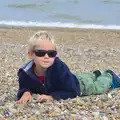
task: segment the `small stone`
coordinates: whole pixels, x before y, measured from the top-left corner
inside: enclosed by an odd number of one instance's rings
[[[77,115],[75,114],[71,114],[72,120],[76,120],[77,119]]]
[[[109,120],[107,116],[103,116],[103,120]]]
[[[11,34],[14,34],[16,37],[16,43],[9,44],[7,43],[0,43],[0,120],[43,120],[81,120],[120,120],[120,88],[109,91],[107,93],[99,95],[94,95],[77,97],[73,99],[62,100],[58,101],[54,100],[52,104],[42,103],[36,103],[37,94],[32,94],[33,100],[29,103],[21,104],[19,105],[15,103],[17,93],[19,88],[17,73],[20,67],[28,61],[27,54],[27,45],[21,44],[17,41],[19,37],[22,41],[22,36],[26,36],[27,34],[22,35],[20,31],[21,28],[17,29],[18,30],[13,30],[14,28],[8,30],[5,27],[3,31],[1,27],[0,37],[6,36],[6,39],[11,39]],[[88,33],[84,32],[82,37],[77,35],[74,43],[78,43],[73,45],[73,38],[70,43],[66,40],[58,41],[56,42],[60,42],[59,49],[59,55],[67,64],[70,68],[72,72],[76,73],[86,73],[97,69],[112,68],[118,73],[120,69],[119,63],[120,59],[120,51],[119,46],[115,45],[120,45],[119,41],[114,44],[109,40],[109,45],[104,47],[106,40],[101,44],[101,38],[99,42],[99,39],[102,35],[101,31],[95,33],[100,33],[99,36],[93,35],[94,31],[90,32],[90,30]],[[118,35],[119,31],[114,31],[112,37],[115,42],[115,38],[119,38]],[[89,37],[91,33],[97,40],[93,39],[88,40],[84,38],[84,36]],[[104,36],[111,36],[112,32],[104,31]],[[99,47],[95,42],[100,43]],[[65,44],[60,43],[63,41]],[[80,34],[77,31],[76,34]],[[20,36],[16,36],[17,33]],[[71,36],[72,31],[69,35]],[[4,42],[4,38],[2,38]],[[60,33],[63,34],[64,32]]]
[[[111,93],[108,93],[108,96],[111,100],[113,98]]]
[[[0,106],[4,106],[5,103],[2,101],[0,101]]]
[[[48,117],[56,117],[57,116],[56,112],[51,112],[53,113],[48,114]]]

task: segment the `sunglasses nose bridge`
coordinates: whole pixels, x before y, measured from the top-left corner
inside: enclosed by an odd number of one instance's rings
[[[48,52],[46,52],[44,56],[45,57],[49,57]]]

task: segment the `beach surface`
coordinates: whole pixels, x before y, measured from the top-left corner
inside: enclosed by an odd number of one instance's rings
[[[64,100],[59,101],[55,101],[50,104],[44,103],[40,104],[35,102],[36,98],[36,95],[33,96],[33,101],[30,103],[21,105],[17,105],[15,99],[18,89],[17,70],[29,60],[27,56],[27,42],[30,37],[36,32],[42,30],[49,31],[55,36],[57,47],[58,52],[58,56],[68,65],[73,73],[84,73],[93,71],[97,69],[111,69],[115,71],[120,73],[120,31],[114,30],[106,30],[84,29],[51,28],[31,27],[2,27],[1,25],[0,30],[0,88],[0,120],[59,120],[94,120],[92,119],[101,120],[120,120],[120,90],[118,89],[112,91],[108,93],[101,95],[82,97],[78,97],[74,99],[70,99],[63,101]]]

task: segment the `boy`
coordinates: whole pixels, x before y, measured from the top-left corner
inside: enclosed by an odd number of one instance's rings
[[[18,75],[19,79],[19,90],[17,95],[18,103],[19,104],[23,104],[21,103],[31,101],[32,97],[32,93],[36,93],[40,94],[37,99],[37,102],[41,102],[45,100],[46,102],[50,102],[54,99],[58,100],[62,99],[73,98],[77,96],[84,95],[99,94],[104,93],[110,88],[115,88],[116,82],[113,81],[119,81],[119,79],[114,72],[110,70],[104,71],[102,72],[98,70],[93,72],[79,75],[76,75],[72,74],[66,64],[63,62],[57,57],[56,58],[57,53],[56,48],[54,41],[54,40],[51,35],[48,32],[42,31],[37,33],[29,40],[29,47],[28,54],[29,56],[32,60],[19,69]],[[117,88],[120,84],[116,84],[118,85]]]
[[[80,96],[80,92],[79,83],[75,75],[72,74],[69,70],[65,63],[61,61],[57,56],[56,58],[57,53],[55,43],[54,45],[54,40],[50,34],[44,31],[43,31],[36,33],[29,41],[29,47],[28,54],[29,56],[32,60],[25,65],[21,68],[20,69],[18,73],[19,81],[19,90],[17,95],[18,103],[20,104],[24,102],[31,101],[32,97],[32,93],[37,93],[41,95],[37,98],[37,102],[41,102],[45,100],[45,101],[49,102],[53,100],[54,99],[58,100],[61,99],[73,98],[77,96]]]

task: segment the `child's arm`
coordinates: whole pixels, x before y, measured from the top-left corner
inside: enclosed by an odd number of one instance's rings
[[[18,78],[19,84],[19,90],[17,96],[17,100],[18,100],[22,99],[20,98],[23,97],[24,93],[28,92],[27,93],[29,92],[31,95],[30,90],[30,84],[33,84],[30,82],[30,78],[23,72],[25,71],[21,71],[21,75],[20,73],[18,77],[20,78]]]
[[[56,73],[52,75],[54,75],[53,78],[57,80],[53,80],[56,81],[52,83],[55,83],[54,86],[55,89],[48,94],[51,95],[54,99],[58,100],[63,99],[73,98],[77,96],[80,96],[80,89],[78,80],[75,75],[73,75],[70,71],[68,67],[65,63],[58,59],[57,60],[55,64],[53,69],[52,70],[53,73]]]
[[[76,96],[80,96],[79,93],[77,95],[76,91],[72,90],[72,89],[71,87],[71,91],[64,90],[58,91],[57,91],[50,93],[50,94],[53,98],[57,100],[64,99],[64,100],[70,98],[75,98]]]
[[[32,98],[32,96],[30,92],[28,91],[24,92],[24,93],[20,99],[20,100],[17,101],[18,104],[26,103],[27,102],[31,102]]]

